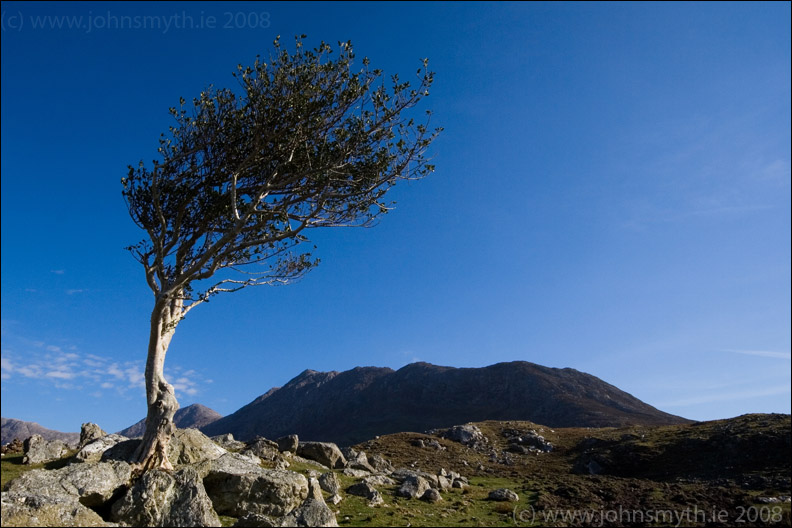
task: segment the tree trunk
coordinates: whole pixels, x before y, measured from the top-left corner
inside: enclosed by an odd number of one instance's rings
[[[151,318],[151,325],[145,376],[147,401],[148,407],[145,432],[142,442],[135,454],[135,461],[141,473],[155,468],[172,470],[173,466],[168,459],[167,453],[172,435],[175,430],[173,423],[174,414],[179,407],[173,388],[164,378],[164,358],[179,319],[173,315],[181,313],[181,301],[169,301],[163,297],[157,299]]]

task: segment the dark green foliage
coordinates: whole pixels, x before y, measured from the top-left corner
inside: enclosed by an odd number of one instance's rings
[[[160,140],[160,160],[130,168],[122,190],[133,220],[148,233],[148,239],[128,248],[145,267],[148,282],[154,293],[183,299],[186,308],[222,291],[234,291],[250,285],[281,283],[300,277],[319,262],[305,249],[307,228],[356,225],[367,226],[391,207],[384,195],[398,180],[419,178],[434,170],[426,161],[425,150],[438,133],[406,115],[428,93],[433,77],[424,59],[416,88],[394,76],[388,89],[379,70],[370,69],[367,58],[362,60],[363,70],[353,71],[354,53],[350,42],[339,43],[337,51],[324,42],[311,51],[303,48],[302,36],[296,39],[296,50],[290,54],[276,39],[274,55],[267,61],[258,57],[253,66],[237,68],[238,90],[208,88],[190,103],[181,98],[179,107],[169,109],[176,122]],[[191,283],[207,279],[223,269],[243,272],[239,276],[228,275],[200,292],[194,292]],[[263,264],[253,272],[246,266]]]

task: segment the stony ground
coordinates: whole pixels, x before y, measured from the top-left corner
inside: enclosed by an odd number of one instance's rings
[[[747,415],[738,418],[687,425],[590,429],[586,428],[553,429],[528,422],[481,422],[465,430],[474,435],[449,435],[444,430],[431,433],[401,433],[379,437],[353,447],[358,451],[385,458],[394,467],[430,475],[463,475],[470,485],[440,490],[441,501],[435,502],[397,496],[401,482],[377,484],[383,502],[374,506],[365,498],[348,492],[365,475],[349,468],[333,470],[340,484],[342,501],[333,505],[330,492],[323,496],[342,526],[790,526],[790,464],[792,421],[789,415]],[[62,460],[34,466],[22,465],[21,455],[10,454],[2,459],[2,482],[4,490],[10,480],[33,468],[55,469],[64,465]],[[295,457],[289,459],[289,469],[313,478],[329,471],[312,462]],[[517,493],[517,501],[492,501],[490,492],[504,487]],[[221,515],[222,525],[233,526],[239,519]],[[274,467],[283,461],[262,459],[264,467]]]

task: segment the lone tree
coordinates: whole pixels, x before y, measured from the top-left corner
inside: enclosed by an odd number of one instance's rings
[[[143,266],[147,283],[154,295],[145,377],[148,409],[145,436],[134,458],[142,472],[154,468],[172,469],[166,453],[174,428],[172,419],[178,407],[173,388],[165,379],[163,369],[166,353],[177,326],[189,311],[218,294],[266,284],[285,284],[303,276],[320,262],[308,251],[307,229],[319,227],[369,226],[393,204],[385,201],[386,192],[400,180],[421,178],[435,168],[426,161],[425,150],[441,129],[431,131],[405,114],[426,95],[434,77],[425,60],[417,73],[418,83],[414,87],[394,76],[386,83],[380,70],[370,69],[368,58],[361,61],[362,69],[354,72],[352,43],[339,43],[337,53],[324,42],[311,51],[303,47],[303,36],[296,38],[296,48],[291,54],[275,39],[275,51],[268,62],[258,58],[252,67],[237,66],[238,91],[209,88],[188,104],[182,97],[179,108],[169,108],[176,122],[159,140],[159,158],[148,169],[142,161],[123,178],[123,193],[130,215],[148,237],[128,249]]]

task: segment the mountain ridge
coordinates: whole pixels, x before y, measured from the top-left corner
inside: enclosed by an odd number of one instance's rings
[[[31,422],[10,418],[1,417],[0,420],[0,444],[11,443],[15,438],[21,441],[35,434],[37,434],[49,441],[56,440],[60,440],[68,444],[76,444],[79,440],[80,433],[76,432],[62,432],[46,428],[35,422]]]
[[[279,389],[272,389],[230,415],[202,428],[209,435],[233,433],[236,438],[245,440],[260,436],[273,438],[294,433],[311,440],[331,441],[344,445],[351,445],[380,435],[403,431],[419,431],[473,421],[494,420],[528,420],[554,427],[604,427],[628,425],[664,425],[690,423],[687,419],[662,412],[596,377],[570,368],[553,368],[522,361],[516,361],[477,368],[460,368],[434,365],[422,362],[410,364],[396,370],[385,367],[358,367],[342,372],[322,372],[306,369]]]

